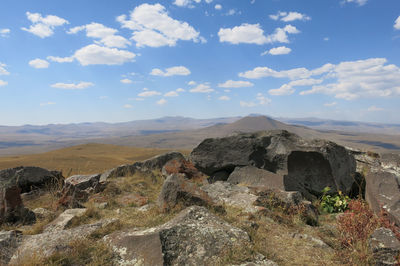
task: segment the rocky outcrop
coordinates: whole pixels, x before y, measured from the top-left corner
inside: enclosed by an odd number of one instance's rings
[[[202,190],[194,183],[187,179],[185,174],[171,174],[165,181],[162,187],[161,192],[158,199],[158,205],[161,210],[166,211],[174,207],[180,202],[186,206],[197,205],[202,206],[206,206],[212,204],[212,199]]]
[[[184,159],[174,159],[169,161],[164,165],[162,169],[162,173],[165,178],[172,174],[183,174],[189,179],[197,179],[202,178],[205,176],[198,170],[197,170],[191,162],[187,161]]]
[[[7,264],[11,258],[17,248],[22,237],[22,232],[13,230],[14,231],[0,231],[0,265],[7,265]]]
[[[223,253],[236,245],[243,245],[249,244],[249,237],[246,232],[232,226],[213,215],[205,207],[193,206],[184,210],[173,219],[165,224],[158,227],[140,231],[134,230],[123,232],[116,232],[104,237],[104,239],[111,247],[117,256],[115,264],[119,265],[209,265],[214,263]]]
[[[273,189],[279,189],[284,190],[283,176],[275,173],[271,172],[252,166],[246,166],[244,167],[236,167],[227,180],[227,182],[234,184],[240,184],[250,186],[260,186],[267,187]]]
[[[19,223],[28,224],[34,222],[36,218],[34,213],[28,209],[24,207],[20,194],[21,190],[18,186],[14,185],[8,185],[10,184],[0,187],[0,225],[4,223]]]
[[[328,186],[332,188],[331,193],[341,191],[346,194],[350,193],[354,182],[354,176],[356,168],[354,157],[343,147],[331,142],[323,140],[305,140],[296,135],[283,130],[269,131],[248,134],[240,134],[223,138],[206,139],[193,150],[190,157],[197,168],[209,176],[221,171],[233,172],[236,167],[252,166],[280,175],[286,191],[299,191],[309,199],[321,195],[321,191]]]
[[[67,227],[71,222],[73,218],[82,216],[86,211],[86,209],[67,209],[62,213],[54,220],[50,223],[44,228],[44,232],[57,231],[66,229]]]
[[[397,260],[400,250],[400,242],[391,230],[386,228],[377,228],[369,238],[369,247],[373,254],[375,259],[375,265],[383,266],[384,265],[399,265]]]
[[[3,170],[0,171],[0,187],[7,185],[5,184],[15,185],[20,188],[22,193],[28,192],[35,189],[44,187],[50,185],[58,184],[64,180],[64,178],[60,172],[56,171],[49,171],[45,169],[38,167],[25,167],[21,166],[21,167],[12,168]]]

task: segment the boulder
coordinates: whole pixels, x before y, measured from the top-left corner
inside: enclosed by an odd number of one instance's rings
[[[230,173],[224,170],[213,173],[208,179],[209,183],[214,183],[218,181],[227,181],[230,175]]]
[[[246,166],[244,167],[236,167],[227,180],[227,182],[234,184],[242,184],[248,186],[260,186],[267,187],[273,189],[279,189],[284,190],[283,177],[284,176],[271,172],[252,166]]]
[[[282,180],[277,183],[283,185],[286,191],[299,191],[310,200],[321,195],[323,189],[328,186],[332,188],[331,193],[336,193],[340,190],[345,194],[350,193],[354,180],[356,165],[354,158],[345,148],[332,142],[323,140],[305,140],[296,135],[283,130],[275,130],[255,133],[239,134],[223,138],[216,138],[206,139],[195,148],[190,155],[191,160],[199,170],[208,175],[212,175],[219,171],[225,171],[232,173],[236,167],[252,166],[280,175]]]
[[[191,179],[196,179],[205,178],[205,176],[198,170],[194,166],[191,162],[187,161],[184,159],[174,159],[169,161],[163,166],[162,170],[162,174],[165,178],[172,174],[185,174],[186,178]]]
[[[28,209],[24,207],[20,194],[21,190],[17,185],[8,185],[10,184],[0,187],[0,225],[4,223],[21,223],[26,224],[33,223],[36,219],[35,214]]]
[[[49,218],[53,215],[53,212],[47,209],[43,208],[37,208],[32,210],[32,212],[35,214],[36,218],[40,219],[44,219]]]
[[[13,230],[14,231],[0,231],[0,265],[7,265],[18,246],[22,236],[22,232]]]
[[[367,172],[365,177],[366,181],[366,193],[365,198],[371,208],[376,214],[380,213],[382,208],[388,213],[389,217],[396,225],[400,226],[400,198],[399,177],[394,174],[390,172],[385,171],[382,169],[374,168]]]
[[[373,254],[375,259],[375,265],[399,265],[397,260],[400,250],[400,242],[391,230],[386,228],[377,228],[370,237],[368,241],[369,247]]]
[[[172,220],[158,227],[140,231],[135,230],[113,233],[104,237],[104,241],[109,244],[117,256],[115,264],[118,265],[207,265],[214,264],[216,260],[227,250],[236,245],[249,244],[249,237],[246,232],[236,228],[212,214],[205,207],[193,206],[182,211]]]
[[[65,179],[59,171],[49,171],[45,169],[38,167],[25,167],[21,166],[15,168],[5,169],[0,171],[0,187],[10,184],[18,186],[21,190],[22,193],[28,192],[35,189],[44,187],[48,185],[57,185]]]
[[[73,218],[82,216],[86,211],[86,209],[82,209],[78,208],[79,209],[68,209],[66,210],[62,213],[54,220],[50,223],[44,228],[44,232],[55,231],[63,230],[67,228]]]
[[[387,171],[392,173],[398,176],[400,176],[400,155],[398,154],[393,154],[387,153],[389,154],[382,154],[381,158],[380,159],[381,167]]]
[[[185,174],[171,174],[165,181],[162,187],[161,192],[158,199],[158,205],[161,210],[166,211],[174,207],[180,202],[187,206],[195,205],[206,206],[212,204],[212,199],[202,190],[194,183],[185,178]]]

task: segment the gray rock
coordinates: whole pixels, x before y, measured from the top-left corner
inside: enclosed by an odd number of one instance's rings
[[[211,264],[225,251],[235,245],[245,244],[249,244],[249,237],[246,232],[234,227],[208,212],[206,208],[197,206],[192,206],[182,211],[172,220],[158,227],[140,231],[116,232],[104,237],[104,239],[112,248],[118,257],[116,260],[116,265],[207,265]]]
[[[37,167],[25,167],[21,166],[15,168],[5,169],[0,171],[0,188],[6,184],[18,186],[21,190],[22,193],[28,192],[34,189],[41,188],[45,187],[47,185],[52,184],[50,185],[58,184],[64,180],[61,172],[55,171],[49,171],[45,169]]]
[[[279,189],[284,190],[283,177],[284,176],[271,172],[252,166],[246,166],[244,167],[236,167],[227,180],[227,182],[234,184],[242,184],[248,186],[264,186],[273,189]]]
[[[210,205],[212,202],[211,198],[202,190],[198,188],[198,187],[195,183],[191,182],[185,178],[185,174],[171,174],[165,181],[162,187],[161,192],[158,199],[158,205],[160,209],[166,211],[172,208],[180,202],[181,202],[186,206],[196,205],[205,206]]]
[[[227,180],[229,177],[230,173],[226,171],[222,170],[224,171],[219,171],[212,174],[208,179],[209,183],[214,183],[218,181],[227,181]]]
[[[260,209],[252,204],[259,198],[248,188],[243,186],[239,186],[226,182],[219,181],[212,184],[208,184],[201,187],[201,190],[205,191],[212,200],[217,204],[230,206],[242,209],[247,212],[254,213]]]
[[[18,246],[22,236],[22,232],[13,230],[15,231],[0,231],[0,265],[7,265]]]
[[[305,140],[296,135],[283,130],[274,130],[248,134],[240,134],[223,138],[207,139],[202,142],[192,151],[190,158],[198,169],[208,175],[212,175],[219,171],[233,172],[236,167],[253,166],[279,175],[283,178],[278,184],[283,184],[286,191],[299,191],[310,200],[315,196],[320,196],[323,189],[328,186],[332,188],[331,193],[341,191],[346,194],[350,192],[353,184],[356,165],[354,158],[345,148],[332,142],[321,140]]]
[[[324,242],[320,239],[306,234],[294,233],[292,235],[293,238],[298,239],[302,239],[310,243],[313,247],[318,248],[327,249],[331,250],[332,248],[330,247]]]
[[[35,222],[36,218],[34,213],[28,209],[24,207],[20,194],[21,190],[17,185],[13,185],[9,183],[1,187],[0,188],[0,226],[4,223],[18,223],[29,224]]]
[[[65,186],[71,188],[75,190],[83,190],[92,189],[96,190],[97,186],[99,186],[99,184],[100,174],[97,174],[93,175],[76,175],[69,177],[65,180]]]
[[[50,223],[44,228],[44,232],[55,231],[63,230],[67,228],[73,218],[82,216],[86,211],[86,209],[67,209],[62,213],[54,220]]]
[[[398,265],[396,258],[399,254],[400,248],[400,242],[391,230],[386,228],[377,228],[374,232],[370,237],[368,243],[369,247],[373,254],[376,261],[376,265]]]
[[[53,211],[52,213],[51,211],[44,208],[37,208],[32,210],[32,212],[35,214],[36,218],[41,219],[45,219],[52,216],[53,215]]]

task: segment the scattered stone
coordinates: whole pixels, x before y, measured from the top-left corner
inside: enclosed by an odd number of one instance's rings
[[[72,219],[76,217],[81,217],[86,211],[86,209],[67,209],[62,213],[54,220],[50,223],[44,228],[44,232],[57,231],[66,229],[70,224]]]
[[[234,185],[230,183],[226,182],[219,181],[212,184],[205,185],[201,187],[201,190],[205,191],[212,200],[217,204],[222,205],[226,205],[242,209],[247,212],[254,213],[260,209],[252,204],[258,198],[248,187]]]
[[[296,135],[283,130],[275,130],[255,133],[239,134],[223,138],[206,139],[193,150],[190,157],[199,170],[208,175],[212,175],[219,171],[225,171],[232,173],[236,167],[253,166],[280,175],[282,179],[279,184],[283,184],[286,191],[300,191],[306,198],[310,200],[321,195],[321,191],[327,186],[331,187],[331,192],[336,193],[340,191],[347,195],[351,190],[354,180],[356,165],[354,158],[345,148],[329,141],[321,140],[305,140]]]
[[[156,205],[150,203],[145,205],[137,209],[138,211],[145,212],[149,211],[151,208],[154,208],[152,207]]]
[[[369,247],[373,254],[376,261],[376,265],[398,265],[397,257],[398,257],[400,249],[400,242],[391,230],[386,228],[377,228],[374,232],[369,239]]]
[[[53,211],[52,213],[51,211],[44,208],[37,208],[32,210],[32,212],[35,214],[36,218],[41,219],[45,219],[52,216],[53,215]]]
[[[185,178],[185,174],[171,174],[165,181],[162,187],[161,192],[158,199],[158,205],[161,210],[166,211],[172,208],[178,204],[178,202],[182,202],[186,206],[196,205],[205,206],[212,204],[212,199],[202,190],[194,183]]]
[[[277,189],[284,190],[283,177],[284,176],[271,172],[252,166],[246,166],[244,167],[236,167],[227,180],[227,182],[234,184],[242,184],[248,186],[253,186],[257,187],[262,186],[267,187],[273,189]]]
[[[21,239],[22,233],[21,231],[17,231],[13,230],[14,231],[0,231],[0,265],[7,265],[12,256],[17,248]]]
[[[245,244],[249,244],[249,237],[246,232],[232,226],[209,212],[205,207],[193,206],[182,211],[172,220],[160,226],[141,231],[116,232],[104,237],[104,240],[110,245],[117,256],[115,264],[120,265],[202,265],[213,264],[220,256],[223,252],[235,245]]]
[[[317,248],[328,249],[332,249],[327,244],[320,239],[314,237],[306,234],[294,233],[292,235],[293,238],[298,239],[303,239],[309,242],[313,247]]]
[[[4,223],[16,223],[29,224],[35,222],[36,218],[34,213],[28,209],[24,207],[22,200],[20,196],[21,189],[17,186],[8,184],[0,188],[0,225]]]
[[[0,188],[7,184],[11,185],[15,185],[20,188],[22,193],[28,192],[35,189],[39,188],[43,188],[49,185],[58,185],[63,182],[64,178],[60,171],[49,171],[45,169],[38,167],[25,167],[22,166],[14,168],[6,169],[0,171]]]

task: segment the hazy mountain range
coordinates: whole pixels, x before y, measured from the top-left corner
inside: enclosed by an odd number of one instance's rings
[[[84,143],[93,142],[142,147],[191,149],[206,137],[222,137],[237,132],[248,132],[264,130],[283,129],[293,132],[305,138],[323,138],[338,142],[342,144],[359,148],[380,151],[390,150],[395,151],[400,151],[400,124],[383,124],[359,122],[327,120],[314,118],[291,119],[287,118],[272,118],[260,115],[254,114],[246,117],[232,117],[209,119],[198,119],[183,117],[165,117],[157,119],[135,121],[120,123],[101,123],[53,124],[41,126],[30,125],[16,126],[0,126],[0,155],[8,155],[34,153]]]

